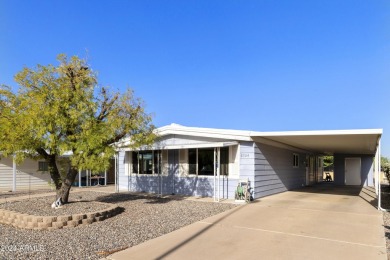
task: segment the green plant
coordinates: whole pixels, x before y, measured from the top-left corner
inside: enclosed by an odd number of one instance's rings
[[[388,162],[387,162],[383,164],[381,168],[382,168],[382,170],[384,173],[386,177],[390,184],[390,163]]]

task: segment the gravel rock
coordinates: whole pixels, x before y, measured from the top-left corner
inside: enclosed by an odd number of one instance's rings
[[[29,195],[29,194],[32,195],[42,193],[53,192],[52,190],[48,189],[40,189],[38,190],[34,190],[28,191],[26,190],[13,192],[11,191],[1,191],[0,194],[0,200],[2,201],[8,199],[6,198],[11,198],[20,196]]]
[[[137,195],[129,193],[107,194],[99,192],[80,192],[71,194],[70,200],[76,200],[79,195],[84,200],[93,200],[115,204],[123,208],[124,212],[101,222],[97,222],[90,225],[50,231],[23,230],[0,224],[0,259],[99,259],[105,257],[106,253],[130,247],[173,231],[187,225],[235,207],[237,205],[221,203],[213,203],[185,200],[179,197],[169,198],[161,198],[151,195]]]
[[[97,211],[101,211],[110,207],[112,205],[108,204],[99,203],[91,201],[72,201],[56,209],[51,208],[51,205],[55,199],[55,197],[48,196],[50,197],[33,198],[33,199],[11,202],[0,204],[0,208],[26,214],[34,215],[39,216],[50,216],[71,215],[75,214],[88,213]]]

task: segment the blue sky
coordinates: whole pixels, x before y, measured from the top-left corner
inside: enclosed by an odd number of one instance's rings
[[[173,122],[189,126],[270,131],[383,128],[382,153],[390,158],[389,118],[390,106],[390,1],[358,1],[277,1],[273,0],[207,1],[170,1],[166,0],[154,1],[10,1],[0,0],[0,83],[15,86],[12,76],[24,66],[32,67],[38,64],[56,64],[56,54],[63,53],[87,57],[92,68],[99,73],[99,83],[121,91],[130,86],[146,103],[148,112],[154,113],[154,125],[163,126]]]

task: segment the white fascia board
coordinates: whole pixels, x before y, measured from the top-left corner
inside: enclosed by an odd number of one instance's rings
[[[155,145],[151,147],[141,147],[140,149],[122,148],[121,147],[120,151],[128,151],[149,150],[162,150],[183,149],[187,149],[204,148],[225,147],[237,145],[240,143],[238,142],[216,142],[214,143],[200,143],[192,144],[172,145],[167,145],[163,146]]]
[[[245,141],[251,141],[250,135],[250,131],[235,130],[221,129],[206,128],[188,127],[174,125],[172,126],[167,126],[160,128],[156,129],[156,134],[160,136],[172,135],[173,134],[178,135],[182,135],[203,137],[234,140]]]
[[[364,135],[371,134],[382,135],[383,133],[383,129],[353,129],[351,130],[326,130],[304,131],[293,131],[271,132],[251,132],[251,136],[256,137],[262,137],[283,136],[314,136],[319,135],[317,136],[328,135]]]

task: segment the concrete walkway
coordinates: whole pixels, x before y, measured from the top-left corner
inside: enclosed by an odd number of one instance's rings
[[[291,191],[267,197],[209,218],[139,245],[116,253],[107,257],[107,259],[203,259],[355,259],[387,259],[382,214],[371,205],[359,197],[356,188],[324,187],[320,189],[308,188],[296,191]]]

